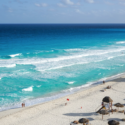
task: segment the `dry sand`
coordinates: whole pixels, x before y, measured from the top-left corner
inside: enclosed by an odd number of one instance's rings
[[[78,120],[81,118],[88,118],[90,121],[91,125],[107,125],[107,122],[114,119],[120,121],[120,124],[121,125],[125,125],[125,123],[120,120],[125,117],[123,113],[116,112],[112,114],[104,116],[103,120],[102,121],[102,116],[99,114],[95,113],[95,110],[102,105],[101,104],[102,98],[106,96],[110,96],[113,100],[113,104],[120,102],[121,104],[125,104],[125,76],[121,76],[121,77],[106,83],[102,85],[95,86],[86,90],[80,91],[62,98],[51,101],[46,103],[33,106],[24,108],[14,109],[8,111],[0,112],[0,125],[70,125],[71,121]],[[109,85],[113,86],[112,87],[111,89],[106,89],[105,93],[100,91],[101,90],[105,90],[103,89]],[[67,100],[65,99],[70,98],[69,102],[66,101]],[[113,110],[117,108],[113,106]],[[124,108],[119,109],[124,111]],[[65,104],[66,102],[68,102],[67,103],[66,107]]]

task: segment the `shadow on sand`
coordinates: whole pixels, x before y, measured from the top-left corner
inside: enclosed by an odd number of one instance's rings
[[[80,116],[84,117],[85,116],[98,115],[97,113],[93,112],[89,113],[70,113],[64,114],[62,115],[73,116]]]
[[[106,120],[108,120],[108,121],[112,120],[121,121],[121,119],[117,118],[110,118]]]

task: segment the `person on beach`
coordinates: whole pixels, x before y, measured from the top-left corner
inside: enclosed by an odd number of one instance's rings
[[[99,113],[102,109],[106,110],[110,110],[110,109],[112,105],[111,103],[102,102],[102,107],[95,113]]]
[[[25,107],[25,103],[22,103],[22,108]]]
[[[111,89],[111,86],[107,86],[107,89]]]
[[[103,84],[105,84],[105,81],[103,81]]]
[[[107,96],[103,98],[102,103],[102,107],[95,113],[99,113],[101,111],[99,110],[105,109],[106,110],[110,110],[110,107],[112,111],[112,104],[113,100],[108,96]]]

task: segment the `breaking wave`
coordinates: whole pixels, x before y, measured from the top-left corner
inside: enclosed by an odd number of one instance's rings
[[[125,41],[118,41],[120,42],[116,42],[116,44],[124,44],[125,42]]]
[[[24,91],[33,91],[33,86],[29,87],[21,90]]]
[[[10,57],[15,57],[20,55],[22,54],[12,54],[14,55],[10,55]]]
[[[74,81],[71,81],[66,83],[70,84],[74,84],[76,82]]]
[[[4,67],[9,68],[16,67],[16,64],[8,64],[10,65],[6,64],[8,65],[4,64],[2,65],[1,63],[0,67]]]

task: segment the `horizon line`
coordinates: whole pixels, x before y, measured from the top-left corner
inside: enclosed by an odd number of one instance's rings
[[[51,24],[49,25],[54,24],[78,24],[76,25],[81,24],[111,24],[109,25],[114,24],[125,24],[125,23],[0,23],[0,25],[7,24],[38,24],[47,25]]]

